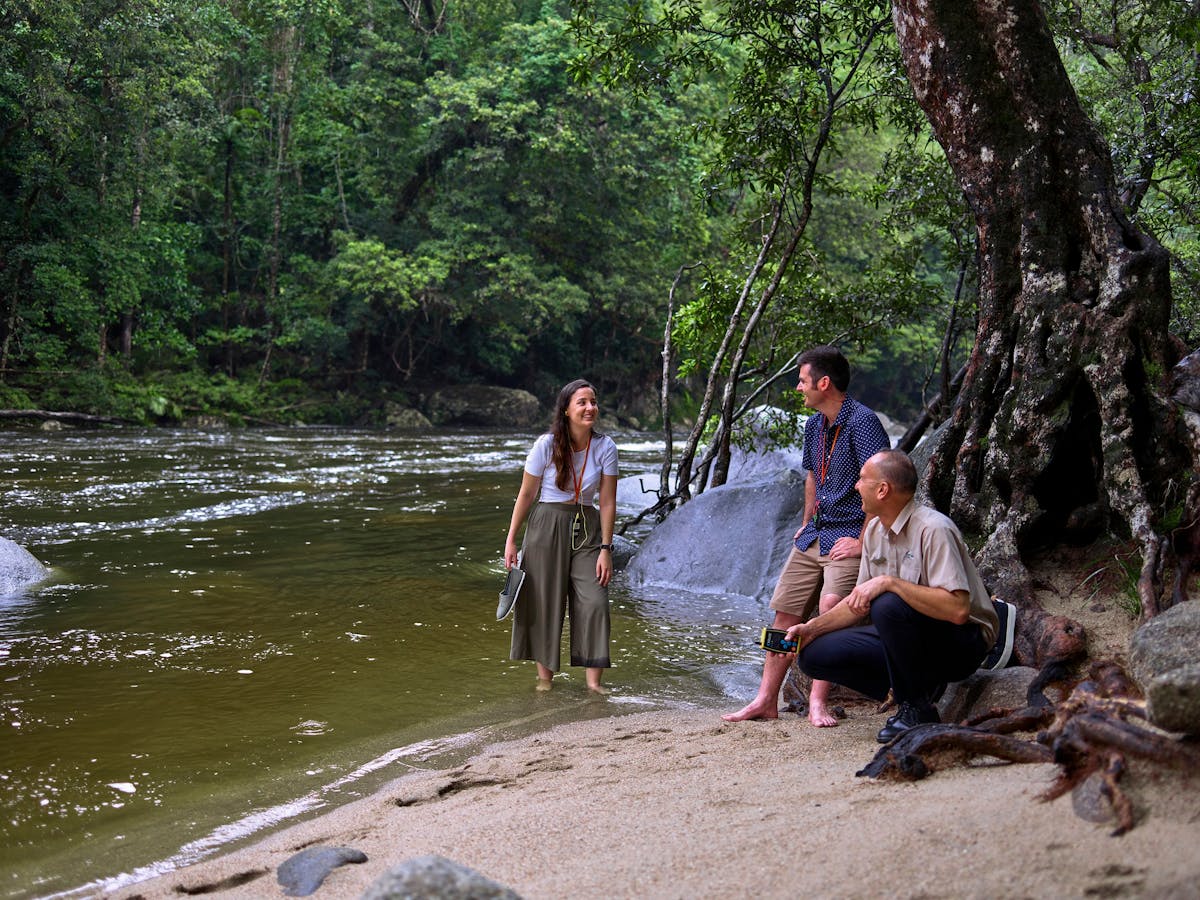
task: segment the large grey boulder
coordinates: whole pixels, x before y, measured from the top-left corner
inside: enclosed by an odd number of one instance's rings
[[[391,868],[377,879],[362,896],[360,900],[472,900],[520,900],[519,894],[470,868],[440,856],[428,855],[411,859]]]
[[[993,709],[1019,709],[1026,706],[1027,691],[1039,672],[1033,667],[1015,666],[995,671],[980,670],[960,682],[949,684],[938,706],[942,721],[956,723],[987,713]]]
[[[1132,676],[1146,697],[1149,717],[1154,724],[1169,731],[1200,735],[1200,664],[1195,649],[1200,646],[1200,603],[1184,602],[1168,609],[1137,629],[1130,640],[1130,668]]]
[[[726,485],[709,489],[677,509],[651,531],[625,571],[630,588],[659,587],[697,595],[735,595],[767,603],[789,552],[803,513],[805,472],[802,455],[804,417],[792,417],[775,407],[760,406],[738,424],[735,437],[769,449],[747,451],[734,442]],[[656,498],[651,494],[639,495],[632,484],[618,483],[618,506],[650,506]],[[638,489],[653,490],[659,485],[657,476],[638,476]],[[898,427],[889,421],[889,434]]]
[[[799,472],[803,470],[802,452],[799,447],[775,447],[767,450],[742,450],[736,447],[731,453],[730,469],[725,483],[746,485],[779,478],[789,472]]]
[[[1179,405],[1183,420],[1190,434],[1194,446],[1200,446],[1200,350],[1196,350],[1185,357],[1173,368],[1171,379],[1171,396]]]
[[[0,538],[0,597],[8,596],[45,579],[50,575],[48,569],[27,550],[9,539]]]
[[[524,428],[539,424],[543,417],[537,398],[523,390],[483,385],[459,385],[440,389],[431,395],[425,405],[428,418],[436,425],[475,425],[499,427]]]
[[[802,514],[804,498],[804,473],[793,469],[778,471],[773,479],[749,484],[729,484],[708,490],[672,513],[667,519],[652,530],[624,572],[632,589],[657,586],[701,594],[737,595],[767,601],[792,544],[791,540]]]
[[[789,470],[803,471],[802,444],[806,416],[795,417],[775,407],[762,406],[754,409],[735,426],[727,484],[747,484],[771,479]],[[752,447],[766,449],[743,449],[748,444]]]

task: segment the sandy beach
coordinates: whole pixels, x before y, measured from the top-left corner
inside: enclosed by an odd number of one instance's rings
[[[1200,897],[1200,777],[1134,765],[1123,782],[1137,809],[1137,826],[1123,837],[1076,815],[1069,795],[1047,803],[1037,798],[1056,774],[1053,765],[1014,765],[983,761],[911,783],[870,780],[854,775],[878,749],[873,737],[886,716],[867,706],[852,709],[837,728],[817,729],[792,713],[770,722],[724,723],[717,710],[655,711],[562,725],[544,733],[491,746],[458,767],[407,775],[359,801],[272,835],[256,844],[129,887],[107,896],[150,900],[203,893],[231,899],[283,897],[275,871],[287,858],[308,847],[351,847],[365,852],[368,862],[336,868],[312,897],[357,897],[386,869],[412,857],[435,853],[466,865],[530,898],[622,897],[657,898],[765,896],[961,898],[1030,897]]]

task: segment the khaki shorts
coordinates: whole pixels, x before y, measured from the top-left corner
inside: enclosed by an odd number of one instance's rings
[[[819,554],[819,541],[814,541],[807,550],[801,551],[793,546],[777,582],[770,604],[771,609],[797,616],[804,622],[817,611],[819,599],[823,594],[835,594],[840,598],[846,596],[856,585],[861,560],[858,556],[836,560]]]

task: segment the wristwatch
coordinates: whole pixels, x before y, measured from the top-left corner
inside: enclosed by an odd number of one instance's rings
[[[604,550],[613,551],[613,544],[608,543],[606,544],[600,544],[599,547],[600,550]]]

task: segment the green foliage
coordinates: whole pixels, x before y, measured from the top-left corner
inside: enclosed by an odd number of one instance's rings
[[[723,201],[732,215],[711,218],[710,241],[701,272],[689,282],[674,321],[680,379],[708,376],[752,261],[761,253],[769,203],[807,167],[816,172],[809,222],[799,250],[782,276],[778,294],[755,331],[744,368],[767,377],[793,352],[816,343],[836,342],[855,350],[855,366],[868,398],[897,415],[915,412],[948,330],[949,357],[962,357],[973,318],[973,292],[958,289],[958,268],[974,256],[973,224],[941,154],[934,151],[899,64],[886,4],[779,0],[765,4],[730,0],[720,3],[633,4],[577,2],[574,26],[588,58],[575,65],[580,76],[626,85],[637,97],[679,96],[701,84],[730,99],[695,127],[706,153],[705,193],[710,201]],[[788,226],[804,220],[808,198],[799,194],[789,200]],[[791,383],[771,391],[772,402],[788,407]],[[728,357],[717,375],[728,377]]]
[[[243,420],[371,422],[373,405],[399,388],[470,379],[519,384],[544,392],[583,373],[619,404],[644,398],[658,374],[667,292],[679,267],[701,263],[679,286],[674,321],[683,381],[707,374],[776,202],[786,194],[788,222],[812,219],[742,367],[755,385],[802,345],[831,340],[853,347],[859,388],[881,408],[908,413],[961,359],[974,319],[973,223],[910,95],[882,0],[678,0],[450,1],[442,23],[404,5],[337,0],[229,4],[210,0],[31,0],[0,7],[0,390],[39,406],[102,411],[149,423],[223,412]],[[1174,327],[1193,344],[1200,319],[1196,70],[1197,15],[1165,0],[1127,0],[1103,9],[1064,2],[1048,4],[1068,69],[1110,143],[1131,211],[1172,250],[1176,296]],[[818,171],[812,196],[792,192],[809,166]]]
[[[1058,0],[1048,5],[1048,14],[1059,38],[1064,62],[1083,103],[1109,144],[1122,197],[1138,223],[1159,238],[1171,253],[1175,304],[1171,326],[1191,347],[1200,342],[1200,163],[1200,68],[1197,64],[1197,50],[1200,46],[1200,7],[1163,0],[1124,0],[1101,6]]]
[[[663,272],[704,239],[705,215],[691,213],[699,161],[680,147],[689,104],[641,103],[576,83],[567,72],[576,50],[554,4],[515,2],[452,3],[444,23],[412,19],[404,6],[339,0],[279,4],[117,0],[101,5],[35,2],[0,8],[0,257],[0,378],[17,378],[37,392],[47,369],[94,366],[93,379],[43,394],[39,403],[79,402],[171,418],[175,404],[209,407],[211,402],[176,401],[170,391],[114,395],[107,366],[113,361],[147,385],[167,371],[202,380],[210,370],[260,383],[303,376],[308,385],[367,395],[379,384],[446,380],[559,381],[585,372],[607,391],[635,394],[656,362],[656,349],[641,335],[660,331]],[[247,408],[234,391],[219,394],[235,410]]]
[[[36,407],[28,394],[24,390],[0,383],[0,408],[9,409],[29,409]]]

